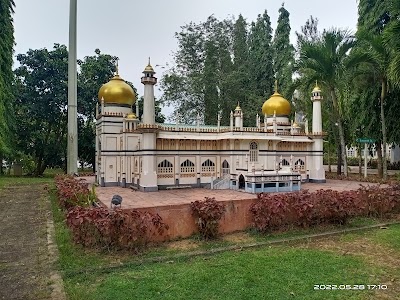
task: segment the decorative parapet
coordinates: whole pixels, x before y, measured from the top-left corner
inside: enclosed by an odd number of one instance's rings
[[[120,112],[106,112],[98,114],[97,118],[96,118],[97,120],[103,117],[124,117],[125,114]]]
[[[322,138],[328,135],[328,133],[326,132],[311,132],[313,133],[308,133],[307,136],[316,138],[320,137],[318,138]]]

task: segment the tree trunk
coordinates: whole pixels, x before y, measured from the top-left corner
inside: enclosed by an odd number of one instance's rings
[[[383,170],[382,165],[383,167],[382,160],[382,156],[383,158],[382,151],[382,146],[380,142],[376,142],[375,145],[377,153],[377,162],[378,174],[379,178],[383,178]]]
[[[342,153],[340,144],[337,144],[337,171],[337,175],[341,175],[342,173]]]
[[[382,162],[383,171],[382,169],[383,175],[382,177],[385,181],[387,178],[387,160],[386,155],[387,141],[386,126],[384,108],[385,99],[387,91],[387,83],[386,79],[382,79],[382,86],[380,102],[380,109],[382,133]]]
[[[328,172],[331,173],[332,171],[331,164],[331,160],[330,145],[328,141],[327,146],[328,144],[327,148],[328,156],[327,158],[328,162]]]
[[[338,128],[339,132],[339,136],[341,151],[341,155],[343,163],[345,177],[349,176],[348,175],[347,157],[345,140],[344,136],[344,132],[341,115],[340,113],[335,90],[332,86],[331,90],[331,94],[333,105],[337,119]]]

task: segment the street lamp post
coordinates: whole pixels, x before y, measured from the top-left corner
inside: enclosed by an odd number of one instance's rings
[[[77,130],[77,45],[77,0],[70,0],[69,33],[69,40],[68,73],[68,129],[67,152],[67,173],[72,174],[77,173],[78,147]]]

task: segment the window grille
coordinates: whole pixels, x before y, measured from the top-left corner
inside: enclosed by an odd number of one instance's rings
[[[215,172],[215,163],[213,162],[209,159],[206,160],[206,161],[202,163],[202,172]]]
[[[158,164],[157,172],[158,174],[162,174],[173,173],[173,164],[167,160],[165,160]]]
[[[181,165],[180,170],[181,173],[194,173],[195,171],[195,167],[194,163],[189,160],[185,160]]]

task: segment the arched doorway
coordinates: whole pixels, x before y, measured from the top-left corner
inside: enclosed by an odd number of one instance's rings
[[[244,189],[245,187],[245,179],[243,175],[241,174],[239,177],[239,189]]]

